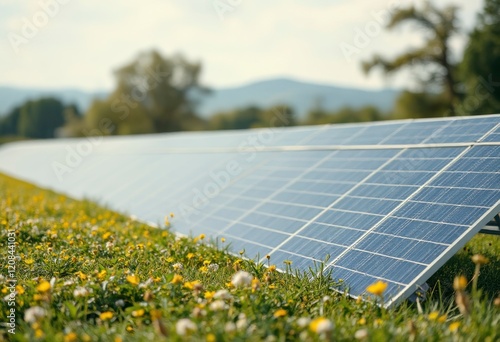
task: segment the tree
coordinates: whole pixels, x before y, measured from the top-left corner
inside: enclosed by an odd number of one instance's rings
[[[443,115],[441,114],[446,112],[446,103],[444,102],[441,94],[433,94],[426,92],[416,92],[404,91],[397,97],[394,107],[394,113],[392,114],[392,118],[397,119],[417,118],[438,117]]]
[[[462,104],[459,111],[465,114],[475,114],[500,113],[500,0],[485,0],[483,12],[479,16],[479,25],[469,34],[469,41],[464,53],[463,61],[460,66],[461,75],[463,79],[467,95]]]
[[[43,98],[41,99],[27,102],[21,106],[17,132],[19,135],[30,138],[51,138],[55,137],[55,130],[64,125],[65,121],[64,114],[64,105],[58,100],[54,98]]]
[[[457,19],[456,13],[458,8],[454,6],[448,6],[443,9],[439,9],[427,1],[422,9],[418,9],[413,6],[406,8],[400,9],[394,12],[387,27],[392,29],[404,23],[413,22],[419,26],[427,33],[424,45],[420,47],[411,49],[394,58],[393,60],[387,60],[380,56],[376,55],[371,60],[363,63],[363,68],[366,73],[370,72],[374,67],[381,67],[383,71],[387,74],[397,71],[403,68],[421,65],[427,67],[429,71],[427,79],[424,79],[424,83],[428,86],[438,85],[444,95],[450,115],[455,115],[455,106],[459,103],[460,95],[456,88],[456,63],[452,63],[449,43],[451,37],[458,32]]]
[[[124,134],[177,131],[189,129],[200,121],[195,114],[196,100],[190,95],[194,93],[203,94],[209,91],[198,83],[202,64],[190,62],[180,55],[176,55],[170,58],[163,58],[156,50],[139,54],[138,58],[131,63],[122,67],[115,71],[117,87],[106,101],[96,101],[87,115],[91,117],[85,120],[90,124],[90,128],[95,128],[100,120],[107,118],[113,122],[115,129],[111,134]]]

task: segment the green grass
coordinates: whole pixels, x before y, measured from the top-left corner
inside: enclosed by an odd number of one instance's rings
[[[8,260],[8,229],[15,230],[17,294],[15,302],[16,334],[10,334],[5,326],[1,327],[0,340],[27,341],[130,341],[185,340],[217,341],[230,340],[280,341],[291,340],[320,340],[349,341],[358,338],[369,341],[500,340],[500,308],[492,303],[499,293],[500,241],[494,237],[477,236],[430,280],[434,290],[431,299],[422,304],[421,313],[414,304],[406,303],[390,309],[384,309],[371,302],[357,301],[331,290],[339,284],[327,275],[308,280],[309,274],[279,273],[254,262],[228,255],[226,243],[221,241],[208,243],[205,238],[179,238],[167,229],[156,229],[87,201],[76,201],[52,192],[0,175],[0,238],[2,242],[1,260]],[[474,266],[469,257],[476,253],[482,253],[490,259],[490,263],[482,267],[478,293],[474,294],[470,315],[463,317],[454,304],[452,282],[455,275],[464,274],[471,278]],[[235,287],[230,283],[237,270],[246,270],[254,279],[250,286]],[[1,297],[9,295],[7,280],[8,264],[2,262]],[[2,300],[0,306],[0,322],[6,322],[9,311],[8,301]],[[176,331],[180,320],[193,329],[185,333]],[[227,289],[226,299],[215,299],[214,292]],[[39,317],[29,317],[35,306],[43,314]],[[175,217],[170,220],[175,227]]]

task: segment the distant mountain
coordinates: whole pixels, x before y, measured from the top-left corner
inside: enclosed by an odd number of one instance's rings
[[[326,110],[336,110],[344,106],[357,108],[367,105],[373,105],[384,111],[390,110],[400,91],[392,89],[376,90],[366,90],[311,83],[287,79],[270,79],[236,87],[213,89],[212,93],[201,98],[197,110],[201,116],[207,118],[216,113],[252,105],[267,107],[278,104],[287,104],[294,108],[299,117],[304,117],[310,109],[319,103]],[[104,98],[107,94],[103,92],[91,93],[74,89],[49,90],[7,87],[0,87],[0,115],[6,114],[9,110],[29,99],[35,99],[42,96],[53,96],[60,99],[66,103],[76,103],[81,110],[85,111],[90,105],[94,98]]]
[[[303,117],[319,102],[324,110],[336,110],[344,106],[357,108],[367,105],[373,105],[385,111],[392,109],[394,102],[400,91],[392,89],[376,90],[366,90],[310,83],[288,79],[272,79],[257,82],[242,86],[228,88],[216,89],[202,101],[198,109],[199,114],[204,117],[208,117],[219,111],[225,111],[245,106],[252,105],[267,107],[277,104],[287,104],[294,108],[299,117]]]
[[[67,104],[76,104],[81,111],[85,111],[90,105],[94,98],[105,98],[108,94],[105,92],[87,92],[75,89],[56,89],[50,90],[30,88],[21,88],[0,86],[0,116],[7,114],[11,109],[23,103],[28,100],[37,99],[41,97],[54,97]]]

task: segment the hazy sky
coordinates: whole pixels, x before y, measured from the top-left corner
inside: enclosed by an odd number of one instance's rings
[[[416,46],[421,40],[421,34],[411,25],[392,32],[381,29],[391,8],[422,2],[405,0],[302,0],[115,0],[111,1],[93,0],[0,0],[0,85],[47,87],[75,87],[89,90],[110,89],[113,85],[112,70],[132,60],[139,51],[156,48],[165,55],[181,52],[189,59],[201,61],[204,67],[202,79],[205,84],[214,87],[238,85],[256,80],[277,77],[289,77],[318,82],[366,88],[407,85],[411,75],[405,75],[386,81],[376,72],[365,78],[360,67],[360,61],[376,52],[386,55],[393,55],[407,47]],[[466,29],[472,28],[483,0],[456,0],[451,2],[460,6],[460,19]],[[452,43],[458,53],[463,47],[465,38],[458,38]],[[451,1],[436,1],[441,7]],[[350,53],[342,52],[342,48],[351,48]]]

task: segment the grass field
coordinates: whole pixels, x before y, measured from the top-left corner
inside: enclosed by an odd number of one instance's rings
[[[354,300],[331,289],[339,285],[328,275],[309,280],[307,274],[298,275],[291,271],[292,265],[275,265],[289,271],[277,273],[271,257],[268,266],[228,255],[225,241],[208,241],[203,235],[193,238],[179,238],[167,229],[155,229],[87,201],[76,201],[52,192],[0,175],[0,227],[2,271],[0,278],[0,286],[2,293],[0,322],[9,322],[9,315],[14,317],[15,324],[1,326],[0,340],[27,341],[123,341],[191,340],[212,341],[234,340],[277,341],[293,340],[438,341],[500,341],[500,299],[495,300],[500,290],[500,242],[497,237],[478,235],[430,280],[433,293],[420,309],[414,304],[408,303],[386,310],[371,302]],[[473,291],[470,282],[461,294],[461,311],[454,302],[453,278],[462,273],[470,280],[476,268],[470,257],[478,252],[491,260],[481,268],[477,292]],[[12,296],[9,277],[18,280]],[[16,270],[9,275],[9,260]],[[19,257],[10,260],[11,252]],[[169,219],[175,227],[175,216]],[[465,303],[469,297],[471,302],[468,307]]]

